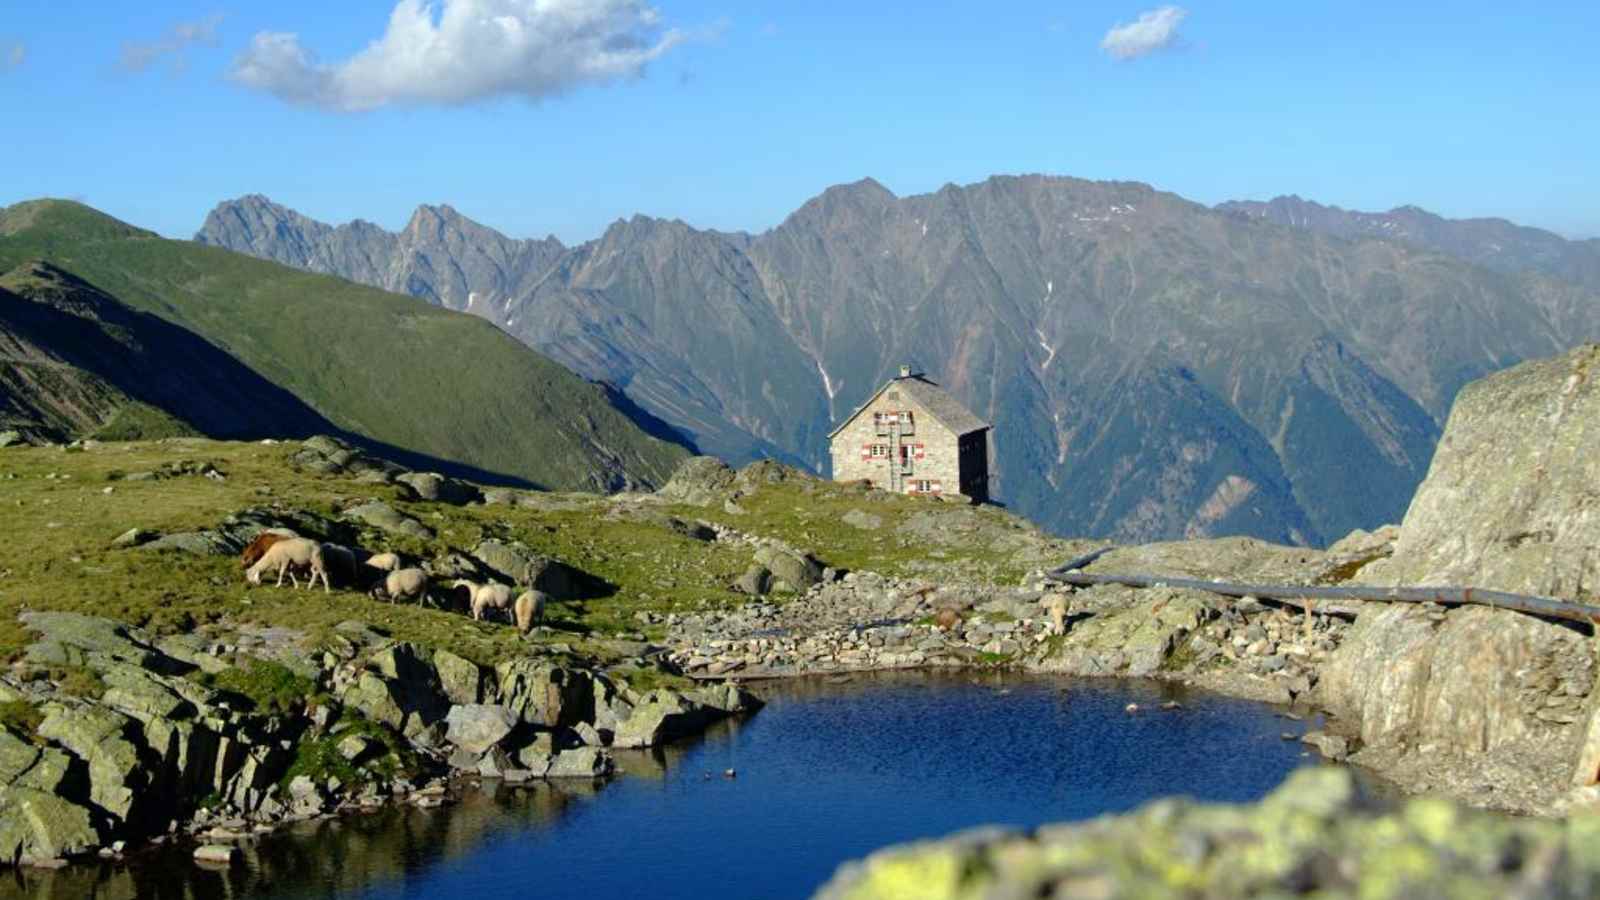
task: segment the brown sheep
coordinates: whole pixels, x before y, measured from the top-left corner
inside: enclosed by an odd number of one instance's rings
[[[949,631],[955,628],[962,620],[961,612],[953,608],[947,607],[937,611],[934,618],[934,623],[940,630]]]

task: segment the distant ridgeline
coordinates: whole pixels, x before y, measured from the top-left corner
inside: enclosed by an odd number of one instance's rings
[[[196,240],[372,284],[480,315],[586,377],[622,386],[628,397],[711,452],[735,463],[766,455],[828,469],[828,433],[909,361],[994,427],[990,495],[1058,532],[1133,540],[1236,534],[1314,545],[1400,518],[1426,470],[1451,401],[1464,383],[1524,359],[1552,355],[1600,332],[1600,246],[1500,223],[1493,227],[1412,215],[1406,228],[1317,227],[1303,216],[1244,207],[1214,210],[1138,184],[1011,176],[901,199],[871,179],[829,189],[759,236],[699,230],[680,222],[634,216],[581,246],[510,239],[445,207],[422,207],[399,234],[362,222],[331,228],[256,196],[220,204]]]
[[[590,384],[484,321],[419,301],[190,242],[170,241],[67,201],[32,201],[0,210],[0,429],[39,439],[146,438],[195,433],[224,438],[301,437],[320,432],[343,433],[413,465],[552,488],[603,490],[662,484],[688,452],[681,439],[663,440],[640,427],[667,432],[604,385]]]

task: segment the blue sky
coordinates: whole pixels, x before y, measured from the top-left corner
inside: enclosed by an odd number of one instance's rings
[[[280,1],[271,4],[0,2],[0,102],[8,127],[0,149],[0,204],[42,195],[71,196],[168,235],[189,237],[215,202],[254,191],[330,222],[360,217],[398,228],[419,202],[444,203],[515,236],[595,237],[610,221],[639,212],[725,229],[764,230],[829,185],[871,175],[901,195],[1021,171],[1143,181],[1205,203],[1292,193],[1356,209],[1384,209],[1409,202],[1449,216],[1499,215],[1573,236],[1600,236],[1600,5],[1566,4],[1184,2],[1162,14],[1160,3],[775,3],[692,0],[446,0],[462,19],[517,30],[513,49],[490,54],[471,31],[444,37],[418,55],[415,32],[388,30],[398,0]],[[1118,43],[1107,32],[1131,24]]]

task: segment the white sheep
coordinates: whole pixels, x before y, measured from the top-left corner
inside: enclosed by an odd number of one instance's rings
[[[429,585],[428,573],[418,568],[405,568],[388,573],[380,584],[372,589],[372,596],[376,599],[381,591],[392,603],[401,600],[413,600],[420,603],[426,598]]]
[[[486,612],[491,609],[505,611],[511,607],[513,600],[512,589],[506,585],[495,583],[478,583],[463,578],[453,582],[453,587],[466,587],[469,592],[469,607],[474,620],[482,620]]]
[[[398,571],[404,567],[402,559],[398,554],[391,552],[385,552],[370,556],[364,561],[364,565],[380,572],[387,573]]]
[[[526,635],[537,624],[542,620],[548,597],[545,593],[537,590],[529,590],[521,594],[515,601],[514,610],[517,628]]]
[[[302,538],[294,538],[279,542],[268,548],[260,559],[246,571],[247,583],[260,586],[263,573],[276,568],[277,574],[276,586],[281,587],[286,573],[295,588],[300,587],[294,570],[304,569],[310,572],[308,586],[313,585],[319,576],[323,579],[325,590],[328,591],[326,564],[323,554],[323,545],[313,540]]]

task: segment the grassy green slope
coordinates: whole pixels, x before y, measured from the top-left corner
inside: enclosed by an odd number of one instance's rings
[[[554,488],[604,490],[630,481],[662,483],[685,450],[649,436],[607,401],[603,391],[536,353],[483,320],[335,278],[311,274],[215,248],[162,239],[76,203],[44,199],[0,210],[0,270],[34,259],[44,259],[87,280],[131,306],[152,312],[198,333],[298,397],[339,426],[393,447]]]
[[[353,591],[315,592],[245,586],[237,558],[112,547],[112,538],[133,527],[168,533],[213,528],[230,513],[268,503],[327,516],[366,498],[379,498],[434,528],[436,539],[397,538],[368,530],[360,544],[431,560],[490,538],[518,542],[577,567],[614,588],[582,600],[555,602],[548,613],[558,631],[543,638],[589,652],[597,640],[640,630],[659,640],[660,626],[640,626],[637,611],[683,612],[745,603],[729,586],[752,564],[754,547],[738,541],[701,542],[670,526],[669,519],[713,521],[811,550],[826,564],[944,583],[1016,583],[1025,573],[1076,555],[1094,545],[1049,539],[1031,525],[996,508],[968,507],[804,478],[773,482],[753,478],[739,502],[744,512],[588,494],[529,494],[536,504],[451,506],[410,500],[394,485],[374,485],[350,476],[300,472],[289,461],[300,445],[190,440],[105,444],[77,452],[37,446],[0,449],[0,663],[15,656],[31,638],[16,617],[24,609],[66,610],[110,617],[166,634],[221,620],[287,626],[322,635],[346,619],[363,619],[395,635],[490,663],[524,652],[525,643],[510,626],[405,604],[379,603]],[[125,477],[182,462],[210,463],[228,475],[224,480],[191,476],[152,480]],[[839,523],[853,510],[878,517],[880,526],[860,529]]]

